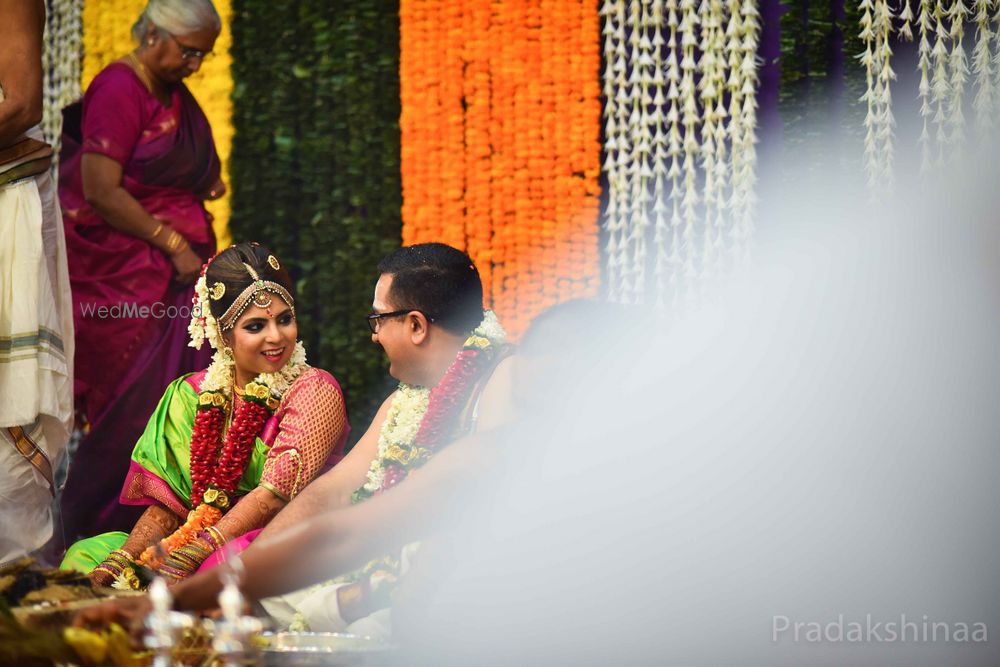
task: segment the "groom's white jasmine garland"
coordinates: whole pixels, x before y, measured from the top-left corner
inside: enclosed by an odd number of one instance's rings
[[[355,503],[392,485],[396,481],[387,479],[387,461],[394,461],[404,468],[421,463],[431,456],[431,452],[415,443],[430,404],[431,388],[400,383],[379,433],[378,452],[370,467],[365,484],[355,494]],[[506,340],[506,334],[493,311],[486,311],[483,320],[466,341],[462,351],[473,349],[484,351],[501,346]],[[388,473],[392,474],[393,467],[388,467]],[[447,376],[439,386],[446,383]]]

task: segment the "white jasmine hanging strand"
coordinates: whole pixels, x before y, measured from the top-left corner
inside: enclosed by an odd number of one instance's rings
[[[954,0],[948,13],[951,24],[950,36],[952,41],[952,49],[949,59],[950,70],[951,99],[949,105],[948,123],[951,133],[949,138],[953,150],[957,150],[964,141],[964,115],[962,110],[965,87],[969,72],[968,62],[964,47],[964,23],[969,11],[962,0]]]
[[[932,112],[930,101],[931,89],[930,80],[931,58],[931,49],[929,35],[932,29],[931,20],[931,0],[921,0],[918,19],[919,40],[918,51],[918,67],[920,72],[919,93],[922,130],[919,139],[921,154],[921,163],[920,170],[921,174],[928,174],[931,168],[931,141],[928,129],[928,121]]]
[[[629,228],[628,285],[630,292],[625,299],[632,303],[640,303],[643,297],[645,285],[646,239],[651,223],[649,219],[649,182],[652,172],[649,164],[652,140],[649,124],[648,108],[652,101],[649,91],[651,80],[651,44],[646,33],[648,0],[633,0],[630,5],[629,18],[629,33],[631,73],[629,79],[631,90],[631,112],[629,118],[629,128],[633,138],[632,153],[629,166],[632,209]]]
[[[901,25],[898,32],[902,40],[907,41],[913,41],[912,22],[914,17],[911,6],[911,0],[902,0],[902,4],[903,8],[900,13],[899,18]]]
[[[739,193],[738,199],[740,208],[734,214],[734,224],[737,230],[734,235],[738,241],[737,253],[740,259],[745,259],[749,251],[749,240],[753,230],[753,218],[756,201],[756,147],[758,66],[757,55],[760,31],[760,19],[755,0],[744,0],[740,11],[742,27],[742,61],[740,67],[740,76],[742,83],[742,112],[740,123],[743,135],[740,144],[740,170],[734,177]]]
[[[602,78],[602,90],[605,101],[603,112],[605,126],[605,158],[603,169],[608,181],[609,193],[605,224],[608,233],[607,258],[608,281],[611,286],[616,286],[618,279],[618,259],[617,246],[620,233],[620,220],[617,209],[617,193],[620,186],[617,157],[617,130],[616,123],[618,86],[616,64],[615,33],[615,0],[605,0],[599,12],[604,22],[602,33],[604,38],[603,53],[605,66]]]
[[[619,233],[617,227],[619,220],[617,210],[617,190],[619,186],[619,176],[617,168],[617,129],[615,125],[618,86],[616,81],[614,37],[615,33],[614,12],[615,0],[605,0],[599,12],[604,22],[602,33],[604,39],[603,48],[603,57],[605,65],[602,78],[602,91],[604,98],[603,116],[605,125],[605,160],[602,166],[608,181],[609,193],[604,225],[608,234],[607,251],[607,277],[612,291],[617,283],[617,245]]]
[[[991,24],[990,10],[991,6],[991,0],[975,0],[976,41],[973,53],[973,63],[972,70],[976,80],[977,89],[973,104],[977,128],[984,134],[989,132],[993,124],[994,95],[993,68],[993,57],[991,51],[994,35]]]
[[[876,138],[878,118],[877,105],[880,96],[877,87],[879,83],[876,73],[875,34],[874,25],[874,0],[861,0],[860,7],[862,13],[859,23],[861,27],[860,37],[866,47],[861,57],[861,63],[865,70],[866,90],[862,98],[866,105],[864,152],[864,160],[869,186],[873,190],[877,189],[879,170],[879,156]]]
[[[726,121],[729,115],[725,103],[725,95],[728,76],[727,71],[728,62],[727,58],[725,30],[727,26],[726,7],[721,0],[711,0],[714,6],[713,11],[717,17],[714,35],[714,48],[716,52],[715,109],[715,137],[716,159],[715,170],[716,206],[716,220],[712,226],[715,231],[713,242],[713,249],[717,257],[721,257],[725,247],[726,236],[730,228],[728,187],[731,170],[728,127],[731,121]]]
[[[631,128],[629,124],[630,112],[633,89],[628,74],[628,55],[626,45],[626,28],[627,24],[626,5],[620,0],[615,6],[616,31],[615,40],[616,73],[618,86],[616,116],[618,151],[617,155],[620,187],[617,192],[620,235],[617,253],[617,260],[619,267],[619,280],[617,285],[618,299],[626,299],[630,292],[630,274],[628,244],[629,225],[633,205],[631,193],[631,175],[634,171],[632,156],[633,149]]]
[[[626,150],[619,144],[623,139],[622,114],[627,103],[625,80],[624,25],[624,0],[607,0],[601,10],[605,18],[605,73],[604,90],[606,101],[605,112],[606,134],[606,159],[604,167],[609,179],[609,201],[607,213],[608,243],[607,250],[609,295],[612,300],[619,300],[623,268],[622,247],[625,241],[627,209],[623,210],[623,204],[627,201]]]
[[[662,112],[666,105],[664,67],[662,52],[665,42],[663,35],[665,24],[663,0],[653,0],[650,10],[649,21],[653,76],[652,83],[652,102],[654,111],[652,115],[653,139],[652,162],[654,187],[653,194],[655,264],[656,305],[663,308],[669,284],[670,265],[669,260],[670,226],[666,214],[667,210],[666,193],[668,173],[668,136],[664,129],[668,119]]]
[[[935,42],[931,52],[933,64],[933,71],[931,81],[931,97],[934,110],[933,122],[935,126],[935,141],[937,145],[937,165],[943,164],[946,144],[947,144],[946,123],[947,119],[946,106],[950,90],[950,86],[947,71],[948,54],[946,43],[950,34],[944,29],[943,18],[944,10],[939,0],[934,6],[935,36]]]
[[[52,144],[56,157],[59,153],[62,127],[62,109],[80,96],[80,67],[82,52],[82,25],[81,20],[82,0],[50,0],[46,22],[43,53],[43,113],[42,128],[46,141]]]
[[[874,16],[875,44],[877,63],[876,71],[878,78],[877,92],[878,96],[877,104],[878,116],[876,137],[879,154],[879,184],[887,194],[891,188],[893,180],[893,144],[895,121],[892,111],[891,92],[891,82],[897,78],[891,66],[892,51],[890,45],[893,21],[893,15],[888,0],[876,0]]]
[[[725,88],[729,98],[728,121],[725,135],[730,147],[730,190],[726,205],[729,213],[729,222],[728,239],[724,242],[738,253],[740,244],[738,237],[739,229],[737,221],[741,209],[739,186],[739,181],[744,153],[742,149],[743,128],[742,123],[742,53],[741,39],[743,28],[740,0],[728,0],[728,21],[725,32],[725,46],[724,50],[727,72]]]
[[[680,212],[682,201],[680,184],[681,168],[682,143],[679,87],[681,79],[678,55],[679,44],[677,39],[678,23],[678,0],[667,0],[667,23],[669,30],[667,62],[667,76],[669,109],[667,114],[668,150],[670,165],[668,172],[670,183],[671,237],[669,262],[670,270],[670,285],[675,294],[679,292],[682,261],[681,253],[682,243],[682,221]]]
[[[989,0],[993,11],[992,24],[994,27],[992,45],[992,68],[994,75],[992,87],[994,91],[1000,88],[1000,0]]]
[[[703,274],[710,274],[715,268],[717,239],[722,234],[715,227],[719,220],[718,211],[722,195],[718,178],[717,163],[723,159],[717,142],[718,134],[717,129],[722,120],[718,113],[718,101],[721,97],[723,81],[720,71],[723,48],[721,41],[721,5],[719,0],[702,0],[699,9],[699,16],[701,27],[701,61],[699,86],[703,120],[701,135],[702,139],[701,150],[704,175],[703,201],[704,205],[704,223],[701,266]]]
[[[699,147],[697,136],[699,121],[694,72],[696,68],[695,51],[697,44],[696,32],[698,20],[693,0],[682,0],[680,5],[682,14],[680,25],[682,59],[680,66],[682,74],[679,89],[683,130],[683,158],[684,194],[682,204],[684,221],[683,242],[684,248],[683,273],[686,287],[691,288],[697,273],[696,264],[696,239],[697,207],[699,202],[696,161],[698,157]]]

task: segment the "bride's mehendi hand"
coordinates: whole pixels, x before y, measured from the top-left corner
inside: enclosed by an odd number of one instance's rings
[[[132,530],[122,549],[130,554],[133,559],[137,558],[145,549],[173,533],[181,524],[181,519],[171,511],[160,505],[151,505],[142,515]]]
[[[189,544],[174,549],[155,570],[159,574],[167,580],[168,585],[177,583],[197,570],[213,551],[213,547],[200,537]]]
[[[227,541],[263,526],[267,524],[273,516],[285,506],[286,502],[264,487],[258,487],[237,502],[222,518],[215,527]]]
[[[106,587],[110,587],[114,581],[114,577],[108,571],[95,569],[91,571],[88,577],[93,588]]]

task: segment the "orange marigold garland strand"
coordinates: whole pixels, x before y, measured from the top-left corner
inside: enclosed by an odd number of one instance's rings
[[[465,74],[463,91],[467,120],[464,124],[465,162],[465,195],[464,228],[468,252],[477,262],[483,284],[487,303],[493,299],[490,290],[492,283],[492,226],[491,221],[490,114],[491,82],[489,61],[490,53],[489,34],[492,9],[488,3],[468,3],[463,14],[463,21]]]
[[[598,225],[600,149],[599,18],[594,3],[521,0],[459,2],[455,0],[400,0],[401,173],[403,184],[403,244],[441,241],[469,251],[484,280],[485,305],[493,307],[515,337],[524,330],[534,315],[560,300],[596,294],[600,280]]]

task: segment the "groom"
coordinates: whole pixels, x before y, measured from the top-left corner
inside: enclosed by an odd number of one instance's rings
[[[258,539],[274,536],[319,513],[351,505],[393,487],[450,442],[471,432],[490,429],[502,423],[510,411],[510,363],[503,333],[490,312],[483,318],[483,288],[477,268],[467,254],[443,244],[431,243],[399,248],[380,261],[371,312],[367,319],[373,342],[381,346],[389,360],[389,374],[402,384],[383,403],[365,433],[341,463],[315,481],[276,516]],[[393,581],[401,574],[397,565],[358,573],[359,581],[339,583],[319,590],[264,601],[265,609],[280,620],[290,622],[296,613],[304,615],[314,630],[337,631],[389,604],[385,579]],[[384,634],[382,629],[368,624],[363,634]],[[416,430],[413,444],[408,449],[406,441]]]

